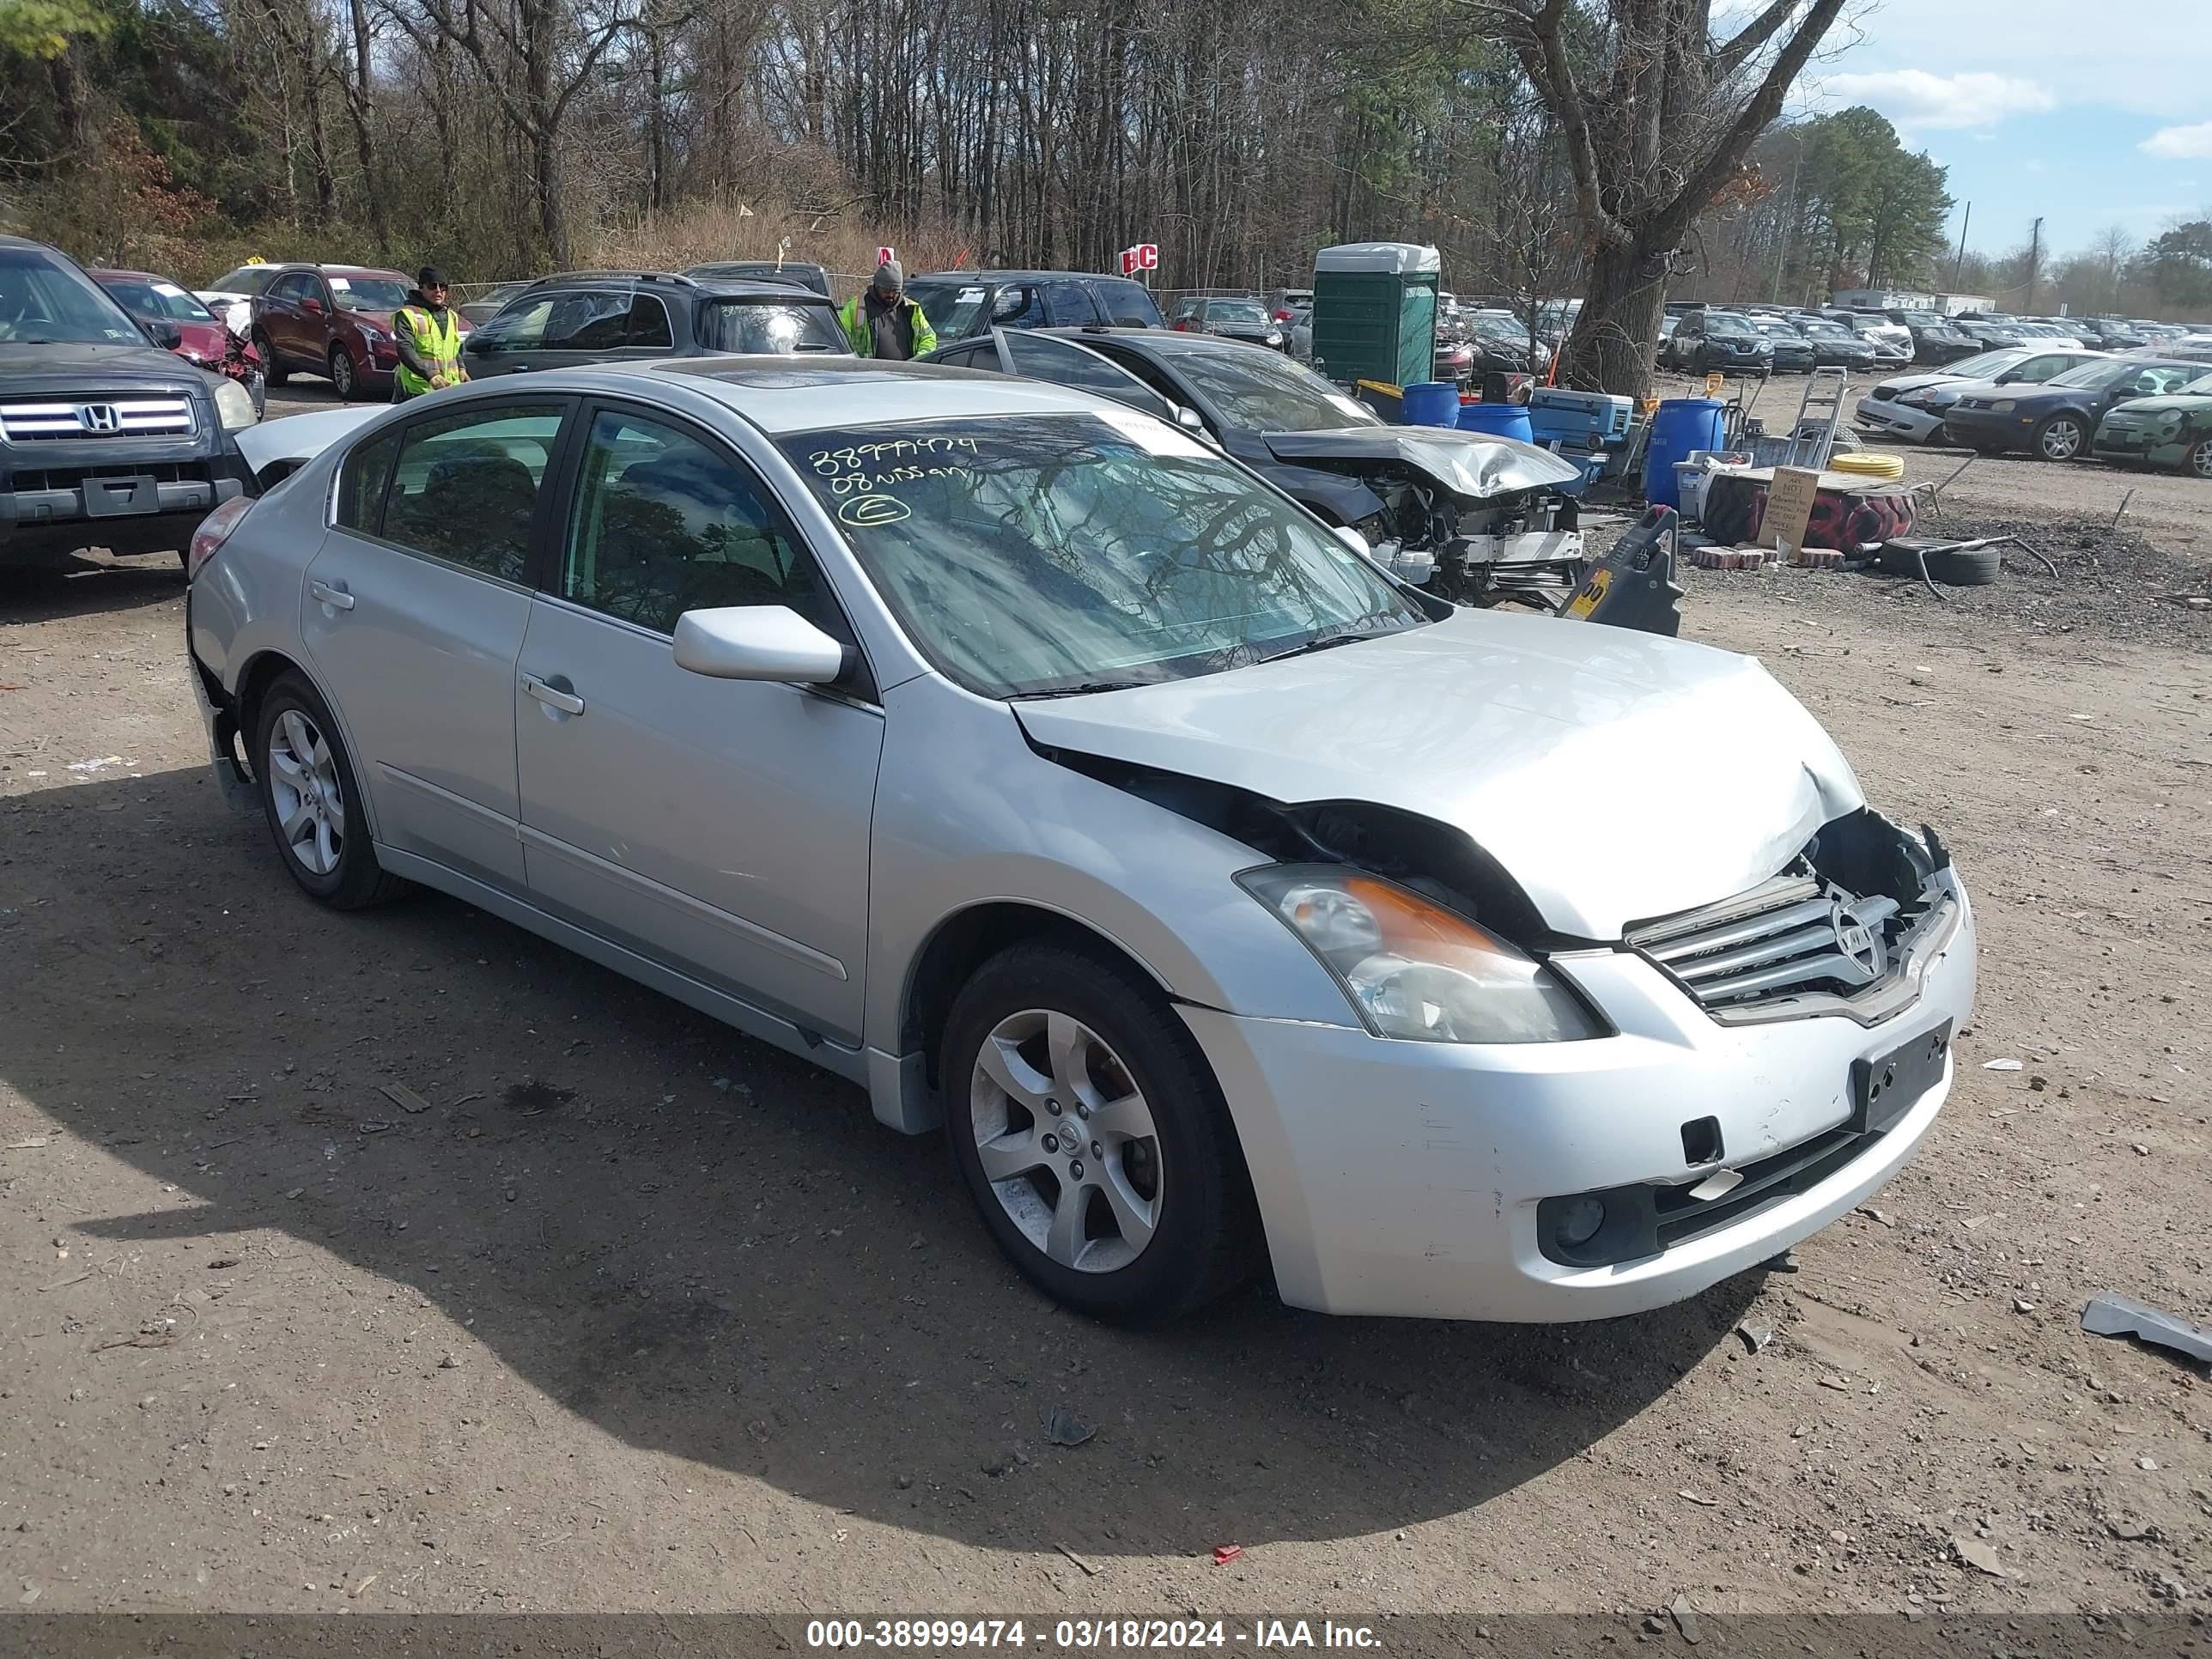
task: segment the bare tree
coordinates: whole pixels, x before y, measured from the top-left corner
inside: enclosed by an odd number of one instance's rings
[[[1711,0],[1458,0],[1511,49],[1560,127],[1589,264],[1582,310],[1564,351],[1561,379],[1571,385],[1640,393],[1648,381],[1668,276],[1694,220],[1738,180],[1751,144],[1779,115],[1785,94],[1842,11],[1845,0],[1771,0],[1732,35],[1717,40],[1711,27]]]
[[[619,37],[640,26],[635,0],[391,0],[391,15],[420,47],[430,52],[440,40],[457,46],[474,62],[504,116],[527,146],[538,233],[556,267],[574,264],[574,243],[564,187],[562,131],[574,104]]]

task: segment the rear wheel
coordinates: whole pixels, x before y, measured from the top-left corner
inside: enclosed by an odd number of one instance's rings
[[[257,714],[252,761],[266,821],[289,873],[308,895],[337,909],[356,908],[383,902],[404,890],[404,881],[381,870],[372,847],[354,769],[325,704],[302,676],[288,672],[262,697]]]
[[[996,1243],[1023,1273],[1061,1303],[1093,1316],[1133,1323],[1154,1323],[1203,1305],[1247,1276],[1258,1255],[1257,1223],[1243,1164],[1218,1087],[1197,1043],[1157,989],[1113,960],[1054,944],[1018,945],[987,963],[958,994],[948,1020],[940,1060],[951,1156]]]
[[[2084,422],[2076,416],[2060,414],[2048,418],[2037,428],[2033,443],[2033,452],[2038,459],[2056,462],[2069,461],[2085,453],[2089,435]]]
[[[351,402],[359,392],[358,376],[349,355],[342,344],[334,344],[330,348],[328,362],[329,377],[339,399],[343,402]]]

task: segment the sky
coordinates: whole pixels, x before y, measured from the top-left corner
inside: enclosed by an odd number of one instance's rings
[[[2060,255],[2085,249],[2114,225],[2140,243],[2176,216],[2200,216],[2212,208],[2212,0],[1860,0],[1799,82],[1791,112],[1806,115],[1865,104],[1889,118],[1905,143],[1948,167],[1954,247],[1966,202],[1973,204],[1968,245],[1995,254],[2027,243],[2033,220],[2043,216],[2045,244]]]

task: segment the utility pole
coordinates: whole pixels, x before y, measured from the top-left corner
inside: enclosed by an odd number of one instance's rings
[[[1970,200],[1966,205],[1958,252],[1954,264],[1953,284],[1953,293],[1958,292],[1967,244],[1967,232],[1970,227],[1972,204]]]
[[[2031,246],[2027,272],[2027,299],[2024,314],[2035,315],[2035,301],[2039,265],[2040,234],[2045,219],[2039,216],[2033,222]]]
[[[1802,146],[1794,165],[1790,194],[1782,221],[1771,298],[1777,304],[1780,301],[1786,264],[1796,214],[1800,177],[1802,173]]]

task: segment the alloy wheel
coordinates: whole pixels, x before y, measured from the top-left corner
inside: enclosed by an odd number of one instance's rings
[[[2212,437],[2199,441],[2191,447],[2185,457],[2185,470],[2201,478],[2212,480]]]
[[[349,355],[342,346],[333,346],[330,357],[331,380],[340,400],[350,400],[355,393],[356,373]]]
[[[1097,1033],[1067,1014],[1034,1008],[1010,1015],[994,1025],[978,1051],[970,1090],[969,1125],[984,1176],[1004,1212],[1031,1244],[1057,1264],[1084,1273],[1109,1273],[1127,1266],[1140,1255],[1159,1226],[1163,1188],[1160,1145],[1150,1109],[1127,1066]]]
[[[296,708],[285,710],[270,731],[268,750],[270,790],[282,839],[289,854],[308,872],[322,878],[335,872],[343,856],[346,823],[345,805],[335,756],[330,744],[307,714]]]
[[[2072,459],[2080,453],[2084,435],[2081,425],[2069,419],[2062,418],[2051,422],[2042,434],[2039,448],[2045,458],[2056,462]]]

